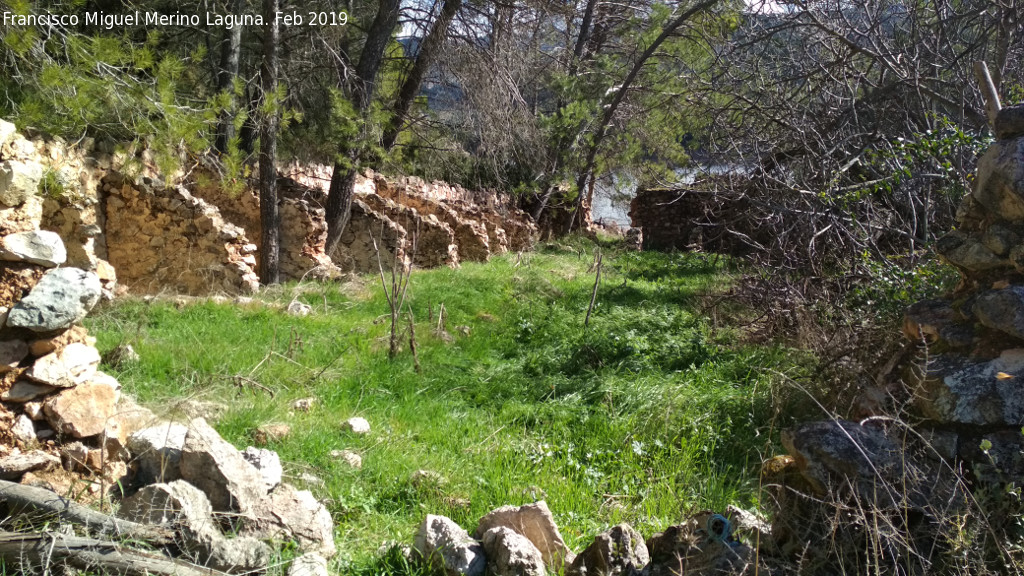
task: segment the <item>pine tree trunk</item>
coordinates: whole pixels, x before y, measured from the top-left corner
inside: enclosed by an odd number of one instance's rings
[[[221,60],[217,78],[217,88],[219,92],[229,91],[233,94],[234,79],[238,76],[241,48],[242,26],[235,26],[226,32],[228,36],[222,46]],[[222,154],[228,152],[228,144],[235,136],[235,117],[237,113],[237,103],[233,95],[230,109],[223,112],[220,116],[215,144],[215,149]],[[242,8],[242,0],[234,0],[232,6],[232,13],[240,13]]]
[[[279,25],[276,20],[276,14],[279,9],[279,0],[263,0],[264,19],[266,23],[263,46],[264,55],[261,71],[261,81],[264,100],[273,102],[271,106],[263,106],[269,111],[262,123],[260,133],[259,182],[261,233],[260,268],[261,281],[265,285],[275,284],[280,281],[279,270],[280,246],[280,217],[277,195],[276,152],[280,102],[277,102]]]
[[[362,51],[356,70],[356,78],[350,94],[361,119],[365,120],[376,89],[376,78],[384,60],[384,55],[398,22],[400,0],[380,0],[377,14],[367,33],[367,39]],[[348,162],[335,162],[325,208],[325,218],[329,229],[324,249],[328,255],[333,255],[338,246],[341,237],[350,215],[356,177],[360,168],[358,146],[353,146],[349,143],[343,143],[339,154],[346,158]]]

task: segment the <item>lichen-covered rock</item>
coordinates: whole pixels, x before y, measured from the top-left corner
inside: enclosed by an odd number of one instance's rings
[[[874,502],[876,493],[890,489],[902,476],[904,469],[903,450],[889,439],[882,430],[847,421],[840,420],[807,423],[782,433],[782,442],[788,453],[793,456],[803,476],[823,495],[833,485],[840,486],[848,482],[858,490],[858,494],[866,496]]]
[[[938,299],[931,299],[918,302],[908,307],[904,314],[903,333],[910,340],[914,342],[920,342],[924,340],[932,344],[942,343],[954,348],[970,346],[974,342],[975,336],[973,326],[954,310],[949,301]]]
[[[996,215],[1002,220],[1015,223],[1024,222],[1024,163],[1020,160],[1024,155],[1024,137],[997,141],[978,159],[977,178],[973,194],[974,199],[991,214]]]
[[[82,320],[100,299],[101,287],[97,274],[76,268],[56,268],[45,273],[26,298],[14,305],[8,315],[7,325],[16,328],[23,328],[36,332],[52,332],[65,329]]]
[[[566,576],[630,576],[639,573],[649,562],[650,558],[646,544],[641,534],[627,524],[620,524],[597,536],[592,544],[578,555],[566,571]]]
[[[971,272],[980,272],[1011,267],[1010,261],[994,253],[983,243],[977,238],[960,231],[952,231],[936,241],[935,250],[942,258],[950,264]]]
[[[981,293],[975,301],[972,309],[975,316],[981,324],[1019,339],[1024,339],[1024,286],[1016,285],[1000,290],[992,290]]]
[[[488,566],[488,573],[498,576],[546,576],[545,568],[541,553],[527,538],[506,527],[496,527],[485,532],[482,539],[482,543]]]
[[[930,359],[925,371],[918,383],[917,399],[918,405],[924,416],[936,422],[958,425],[1017,427],[1024,421],[1024,396],[1021,392],[1020,378],[1024,375],[1024,349],[1016,348],[1003,351],[999,357],[990,361],[978,361],[958,356],[942,355]]]
[[[0,259],[10,261],[23,261],[47,267],[54,267],[65,263],[67,259],[67,253],[63,241],[59,235],[53,232],[42,230],[11,234],[0,238]]]
[[[1008,256],[1013,248],[1021,244],[1021,237],[1019,233],[1006,226],[999,224],[992,224],[984,232],[981,237],[982,243],[997,256],[1003,257]]]
[[[487,564],[482,546],[475,540],[469,537],[467,532],[450,519],[443,516],[427,515],[414,537],[414,548],[424,560],[438,570],[443,570],[447,576],[483,576]]]
[[[519,507],[505,506],[496,509],[481,518],[474,533],[475,538],[481,538],[486,531],[499,526],[507,527],[526,537],[541,551],[545,564],[550,568],[559,569],[563,566],[572,562],[575,557],[566,544],[545,501],[540,501]]]

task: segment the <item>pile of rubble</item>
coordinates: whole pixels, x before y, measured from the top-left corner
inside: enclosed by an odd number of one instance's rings
[[[773,553],[806,566],[842,566],[857,572],[942,573],[977,569],[987,551],[1002,549],[1002,541],[986,528],[970,541],[960,542],[962,556],[943,555],[950,544],[971,528],[950,520],[1008,513],[1001,505],[997,510],[978,509],[978,499],[1013,492],[1024,482],[1024,389],[1020,386],[1024,370],[1024,105],[1001,110],[995,122],[997,140],[979,161],[974,191],[965,198],[958,213],[959,227],[936,242],[940,257],[961,271],[961,282],[951,297],[917,302],[905,312],[903,333],[922,353],[906,369],[901,379],[865,392],[863,421],[832,420],[802,424],[782,436],[787,453],[769,460],[764,464],[765,484],[774,498]]]
[[[699,514],[682,524],[671,527],[646,539],[628,524],[620,524],[599,535],[579,554],[573,553],[566,544],[545,501],[517,507],[505,506],[492,511],[480,519],[472,536],[453,521],[443,516],[428,515],[417,531],[412,548],[403,552],[410,557],[427,563],[448,576],[542,576],[553,573],[569,576],[673,576],[683,574],[696,576],[755,574],[758,559],[753,549],[736,538],[741,532],[756,539],[765,526],[748,514],[733,508],[726,516],[707,512]]]
[[[263,540],[295,540],[303,551],[329,558],[335,551],[331,514],[310,493],[281,482],[281,463],[275,453],[250,447],[243,453],[224,440],[201,418],[182,424],[166,422],[122,395],[117,379],[98,370],[102,357],[80,322],[110,289],[95,272],[67,265],[68,250],[58,233],[35,229],[0,235],[0,275],[4,280],[0,300],[0,507],[12,526],[33,527],[35,515],[21,516],[23,512],[44,513],[81,526],[92,535],[108,536],[106,526],[125,526],[118,519],[82,509],[63,499],[85,487],[84,498],[109,503],[109,498],[121,498],[118,514],[147,535],[161,534],[135,525],[166,528],[167,540],[148,541],[172,555],[220,572],[240,573],[265,569],[273,554]],[[77,560],[104,570],[96,558],[81,556],[98,547],[121,546],[120,542],[78,540],[52,542],[73,566]],[[46,536],[0,531],[8,543],[19,538],[25,547],[0,551],[7,562],[42,563],[33,539]],[[9,214],[25,196],[17,194],[11,183],[24,181],[13,178],[0,188],[0,200]],[[131,361],[132,351],[120,348],[120,361]],[[182,203],[181,209],[202,209],[202,203]],[[83,547],[81,554],[69,552],[76,546]]]

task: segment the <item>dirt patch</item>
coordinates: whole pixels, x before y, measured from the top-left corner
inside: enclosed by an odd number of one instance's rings
[[[46,271],[44,268],[32,264],[8,262],[1,262],[0,267],[0,307],[11,307],[26,296],[39,281]]]

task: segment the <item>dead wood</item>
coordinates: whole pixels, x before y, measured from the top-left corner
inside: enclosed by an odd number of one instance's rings
[[[20,533],[0,531],[0,557],[6,562],[19,566],[26,572],[34,567],[43,568],[62,564],[85,570],[95,570],[107,574],[114,574],[125,576],[221,576],[225,573],[165,557],[158,554],[136,550],[111,542],[89,538],[52,533]]]
[[[7,515],[32,514],[51,517],[59,521],[78,525],[86,529],[90,534],[138,540],[157,546],[172,544],[174,540],[173,532],[166,528],[141,524],[117,518],[86,507],[46,489],[0,480],[0,504],[7,509]]]

